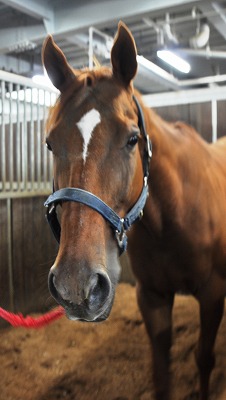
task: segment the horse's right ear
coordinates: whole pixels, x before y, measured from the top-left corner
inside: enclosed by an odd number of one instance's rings
[[[126,87],[128,87],[130,83],[134,78],[136,74],[137,70],[137,59],[136,61],[137,52],[135,42],[133,37],[131,33],[127,27],[124,23],[120,21],[118,25],[118,31],[115,39],[113,45],[111,52],[111,59],[113,71],[113,75],[122,82],[123,82]]]
[[[65,56],[59,47],[55,43],[51,35],[49,35],[46,39],[43,45],[42,52],[42,58],[43,64],[46,70],[48,75],[54,86],[62,92],[68,88],[75,80],[75,75],[72,69],[68,63]]]

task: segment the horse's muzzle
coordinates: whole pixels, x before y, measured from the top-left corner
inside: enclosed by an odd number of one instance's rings
[[[111,282],[107,274],[103,271],[93,272],[89,278],[84,282],[82,286],[80,285],[79,293],[73,293],[73,290],[68,288],[65,282],[61,282],[58,276],[51,270],[50,271],[48,281],[50,293],[59,304],[64,307],[68,318],[72,320],[79,320],[93,322],[99,322],[105,320],[109,315],[112,305],[114,295]]]

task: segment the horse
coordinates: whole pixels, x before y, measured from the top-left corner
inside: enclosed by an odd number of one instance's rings
[[[114,299],[115,290],[120,274],[119,256],[126,248],[136,280],[137,300],[151,344],[153,363],[153,379],[156,400],[170,400],[171,384],[169,376],[170,352],[172,341],[172,311],[175,294],[179,291],[191,293],[198,301],[200,312],[200,333],[195,353],[200,383],[199,400],[208,399],[210,375],[215,363],[214,344],[223,313],[226,281],[226,136],[213,144],[208,143],[190,126],[181,122],[169,123],[144,105],[141,94],[134,89],[133,81],[137,71],[137,52],[134,38],[125,24],[120,21],[111,52],[111,67],[102,66],[92,69],[74,70],[50,35],[45,39],[42,54],[43,64],[53,84],[61,93],[49,115],[46,127],[46,145],[53,154],[54,191],[46,201],[48,219],[59,243],[59,250],[55,261],[49,272],[48,283],[50,291],[55,300],[64,307],[68,318],[74,320],[101,322],[109,316]],[[60,223],[57,215],[57,205],[60,205]]]

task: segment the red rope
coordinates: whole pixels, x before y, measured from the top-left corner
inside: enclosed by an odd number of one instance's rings
[[[16,327],[35,328],[40,328],[58,319],[64,315],[65,315],[65,311],[64,311],[63,307],[60,306],[55,309],[39,317],[34,317],[28,316],[24,317],[21,313],[17,314],[12,313],[7,311],[0,307],[0,317],[1,317],[7,321],[13,326]]]

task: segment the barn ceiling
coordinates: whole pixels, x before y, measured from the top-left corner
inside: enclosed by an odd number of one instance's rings
[[[143,56],[151,62],[146,66],[139,64],[136,86],[144,93],[154,93],[189,88],[208,86],[218,86],[226,83],[226,1],[219,1],[151,0],[93,0],[1,0],[0,5],[0,68],[9,71],[27,76],[32,76],[41,72],[41,49],[43,41],[48,33],[52,34],[57,44],[61,47],[72,66],[76,68],[88,66],[89,62],[89,40],[93,40],[94,57],[103,64],[109,64],[109,50],[120,19],[126,23],[134,35],[139,55]],[[157,50],[165,48],[171,49],[190,63],[191,67],[190,72],[186,74],[178,72],[157,57]]]

